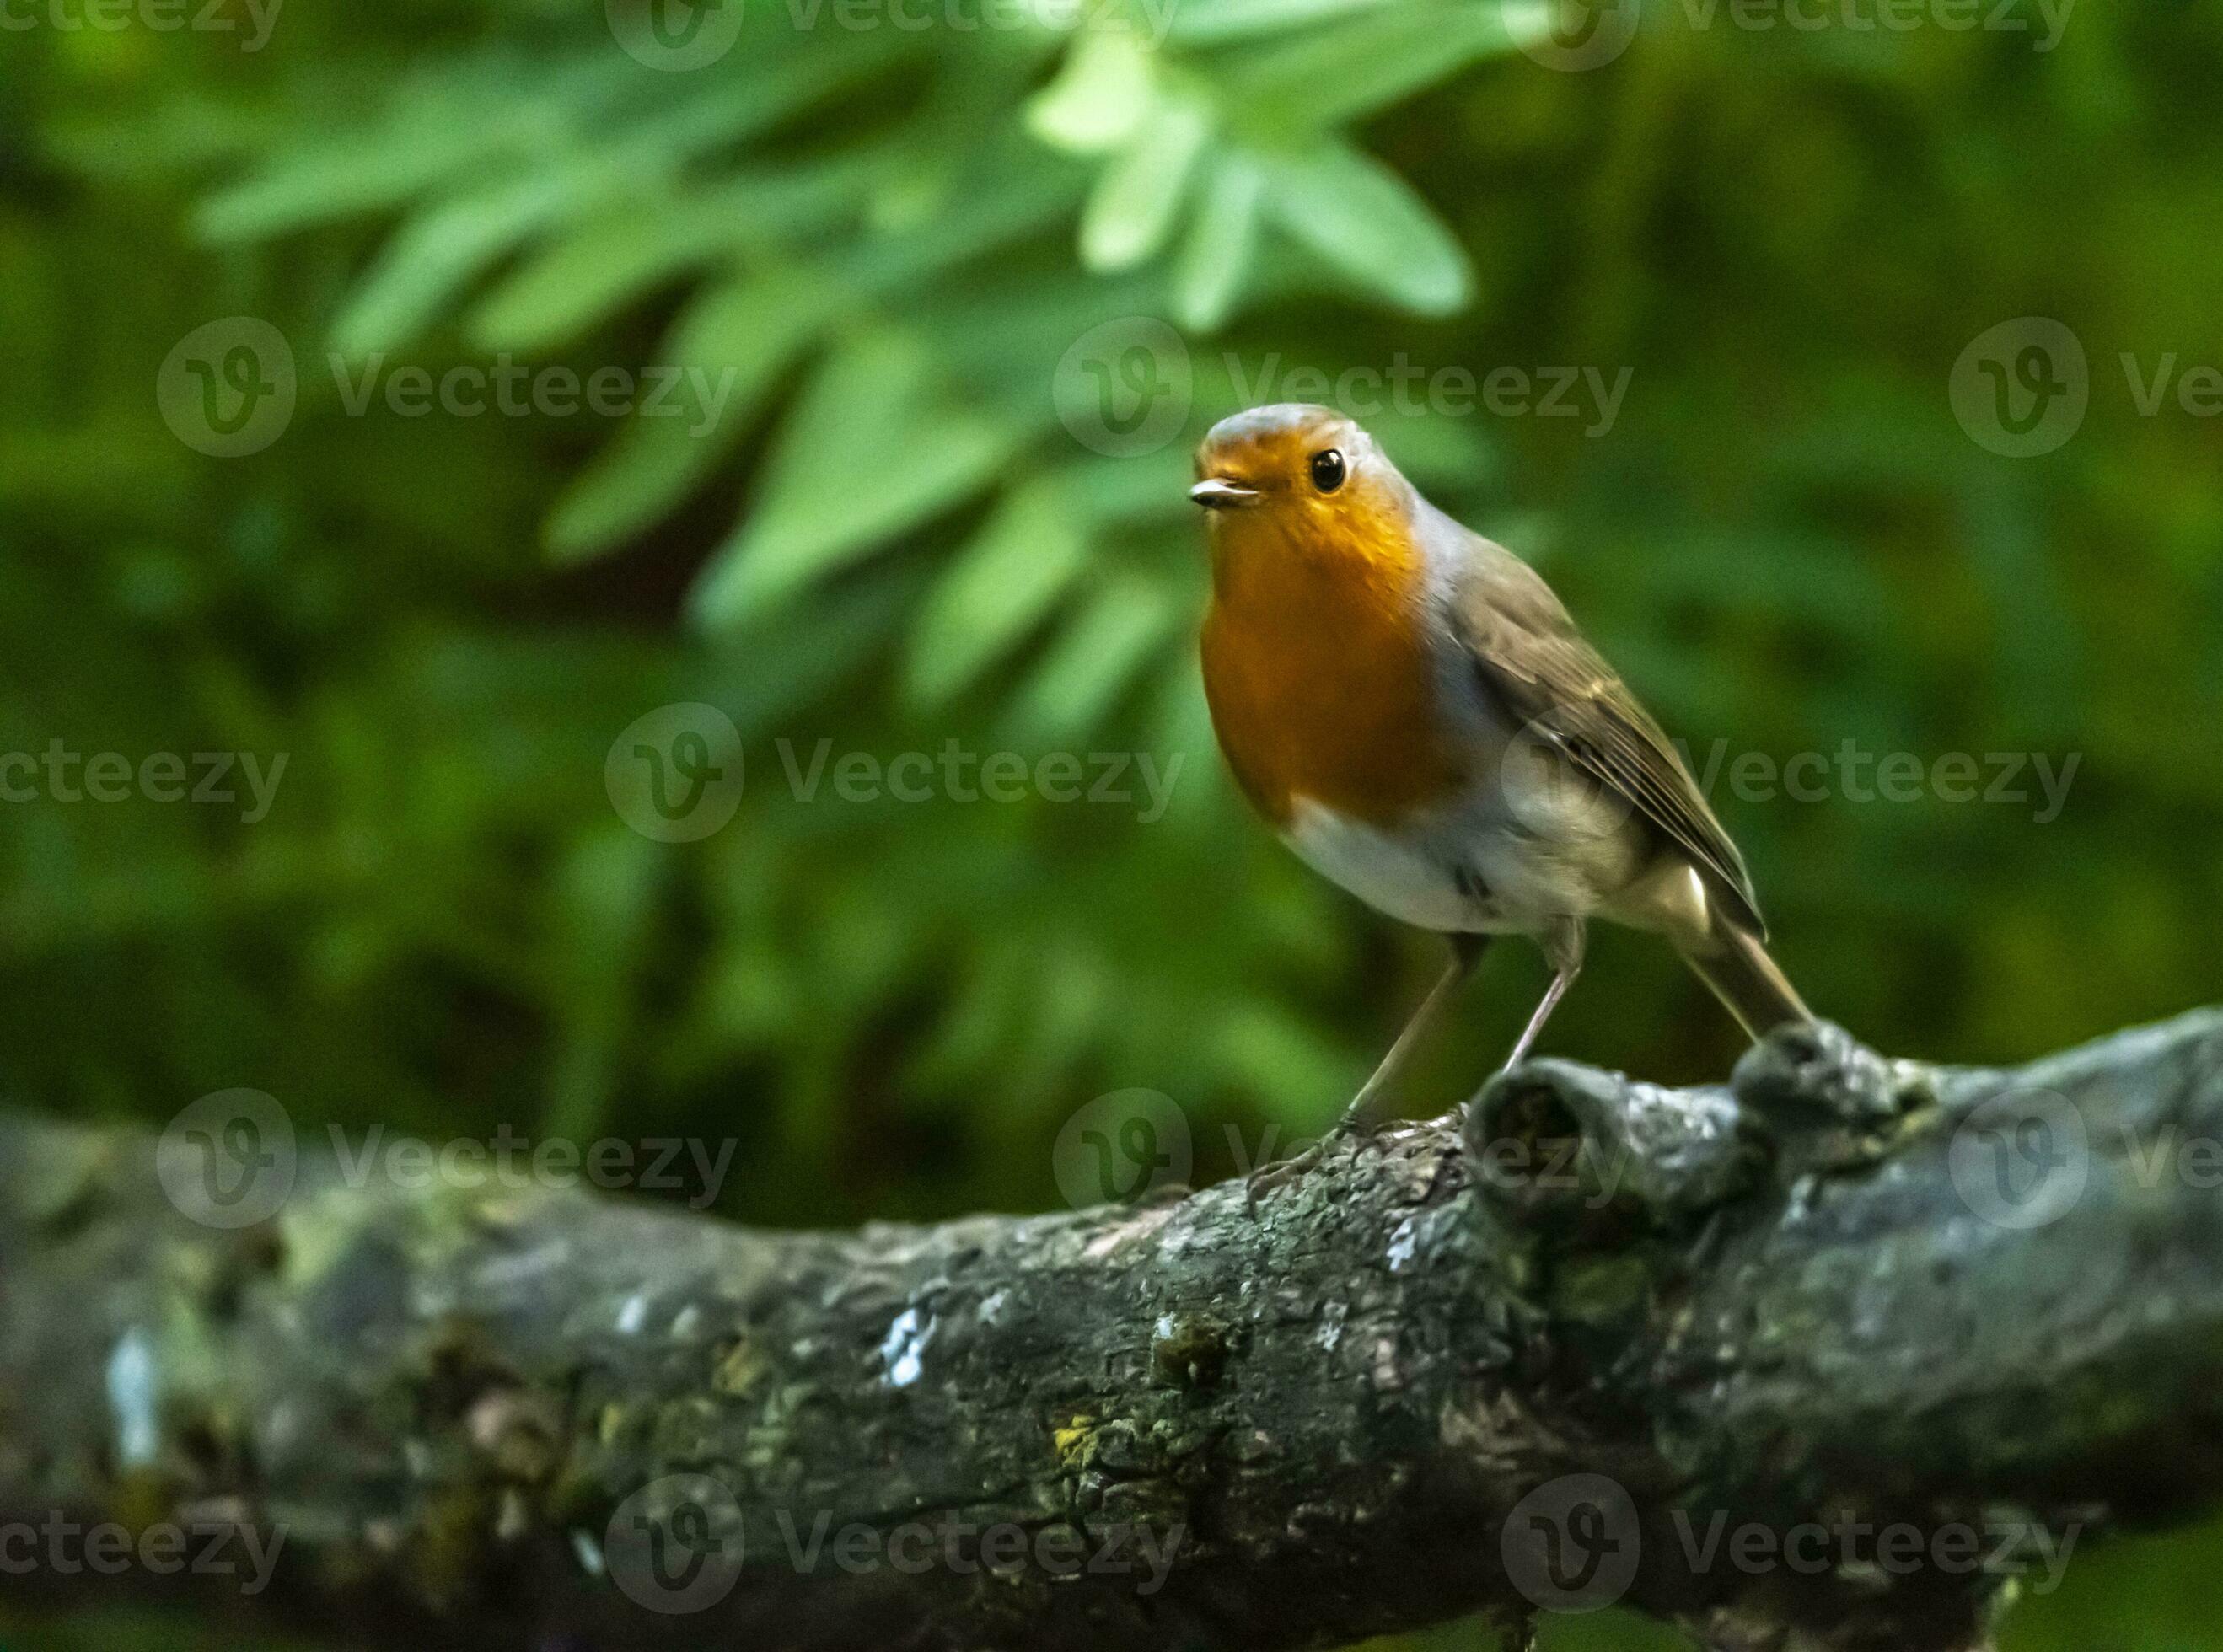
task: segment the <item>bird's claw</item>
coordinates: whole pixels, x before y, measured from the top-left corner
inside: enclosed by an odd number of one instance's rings
[[[1245,1179],[1245,1210],[1254,1215],[1262,1198],[1276,1189],[1297,1180],[1324,1165],[1330,1153],[1339,1145],[1347,1145],[1354,1153],[1373,1139],[1375,1130],[1345,1119],[1307,1148],[1284,1159],[1271,1160],[1255,1168]]]

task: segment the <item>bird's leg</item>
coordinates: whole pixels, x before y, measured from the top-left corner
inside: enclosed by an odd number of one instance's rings
[[[1571,917],[1558,920],[1537,939],[1553,970],[1553,978],[1499,1073],[1508,1071],[1523,1060],[1565,993],[1580,970],[1585,946],[1586,931],[1582,919]],[[1423,1197],[1432,1200],[1449,1161],[1449,1158],[1439,1161]],[[1478,1106],[1483,1092],[1478,1090],[1468,1106]]]
[[[1389,1090],[1409,1064],[1414,1051],[1478,963],[1490,937],[1482,934],[1457,934],[1451,937],[1452,956],[1445,970],[1410,1017],[1370,1077],[1366,1080],[1327,1136],[1288,1159],[1262,1165],[1252,1171],[1246,1184],[1246,1202],[1254,1206],[1263,1194],[1318,1165],[1330,1144],[1348,1136],[1364,1136],[1381,1122]]]
[[[1370,1131],[1381,1122],[1389,1090],[1407,1065],[1420,1044],[1478,963],[1490,937],[1479,934],[1460,934],[1451,937],[1452,955],[1443,974],[1418,1006],[1376,1069],[1350,1102],[1334,1130],[1338,1134]]]
[[[1501,1071],[1507,1071],[1521,1064],[1582,966],[1585,945],[1585,927],[1581,919],[1571,917],[1558,920],[1539,940],[1555,972],[1552,981]]]

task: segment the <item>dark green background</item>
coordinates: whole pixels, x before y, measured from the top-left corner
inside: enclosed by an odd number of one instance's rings
[[[1753,865],[1786,967],[1817,1008],[1897,1053],[2012,1060],[2216,997],[2223,872],[2223,422],[2138,402],[2124,370],[2223,365],[2223,12],[2085,0],[2059,30],[1949,28],[1949,5],[1881,28],[1872,0],[1834,0],[1816,29],[1653,0],[1626,52],[1584,73],[1546,67],[1507,42],[1535,20],[1454,0],[1181,0],[1156,52],[1099,29],[962,29],[970,0],[860,28],[751,0],[734,48],[691,73],[656,72],[617,49],[633,1],[419,0],[368,9],[285,5],[260,52],[235,33],[61,28],[42,2],[0,37],[0,748],[288,754],[269,815],[145,800],[0,804],[0,1038],[8,1101],[78,1117],[161,1121],[211,1090],[265,1090],[297,1121],[459,1135],[741,1137],[721,1210],[769,1223],[1055,1205],[1059,1127],[1093,1096],[1137,1087],[1170,1096],[1190,1123],[1198,1180],[1332,1116],[1435,966],[1437,952],[1309,876],[1244,814],[1212,753],[1189,642],[1206,574],[1182,487],[1189,445],[1268,365],[1628,372],[1615,422],[1448,408],[1370,423],[1440,500],[1535,560],[1672,731],[1729,753],[2028,751],[2079,764],[2057,819],[2017,803],[1715,798]],[[891,757],[955,739],[975,753],[1142,751],[1184,763],[1163,820],[1102,804],[801,801],[782,781],[777,740]],[[727,417],[699,437],[646,418],[351,414],[332,374],[494,361],[735,370]],[[1738,1051],[1734,1027],[1656,944],[1606,933],[1545,1047],[1672,1081],[1719,1074]],[[2196,1538],[2100,1555],[2012,1623],[2009,1646],[2151,1652],[2218,1645]],[[729,826],[677,846],[631,831],[604,793],[604,757],[636,716],[699,699],[740,725],[750,785]],[[274,444],[226,460],[187,447],[157,408],[157,369],[196,327],[242,314],[275,325],[299,365],[299,405]],[[2050,454],[2002,457],[1956,419],[1948,385],[1965,348],[1997,323],[2035,315],[2073,329],[2088,363],[2082,424]],[[1193,397],[1168,444],[1138,458],[1096,453],[1058,416],[1059,362],[1102,323],[1165,317],[1192,342]],[[1487,1072],[1544,983],[1533,954],[1502,947],[1410,1088],[1414,1110],[1442,1109]],[[108,1624],[24,1630],[11,1646],[124,1644]]]

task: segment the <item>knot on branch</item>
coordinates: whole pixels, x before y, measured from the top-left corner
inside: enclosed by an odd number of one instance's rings
[[[1930,1068],[1881,1057],[1833,1023],[1812,1022],[1782,1027],[1754,1046],[1738,1064],[1729,1084],[1675,1090],[1566,1061],[1543,1058],[1496,1076],[1468,1108],[1464,1129],[1465,1151],[1481,1197],[1494,1213],[1521,1228],[1606,1238],[1631,1230],[1673,1233],[1769,1183],[1784,1185],[1807,1173],[1874,1162],[1934,1112],[1936,1097]]]
[[[1731,1198],[1751,1182],[1760,1150],[1735,1095],[1719,1087],[1678,1091],[1563,1060],[1533,1061],[1493,1078],[1470,1106],[1465,1122],[1465,1150],[1482,1197],[1498,1214],[1531,1228],[1627,1227],[1634,1218],[1651,1228],[1672,1228]]]
[[[1876,1162],[1936,1117],[1937,1099],[1934,1069],[1923,1063],[1882,1057],[1832,1022],[1813,1021],[1779,1027],[1747,1052],[1732,1071],[1729,1087],[1746,1113],[1754,1116],[1773,1143],[1776,1178],[1785,1184],[1803,1175]]]

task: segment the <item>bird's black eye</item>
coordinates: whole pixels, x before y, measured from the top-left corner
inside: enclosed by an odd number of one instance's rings
[[[1345,459],[1339,450],[1330,449],[1313,454],[1310,460],[1310,473],[1314,486],[1321,493],[1332,493],[1342,485],[1346,474]]]

